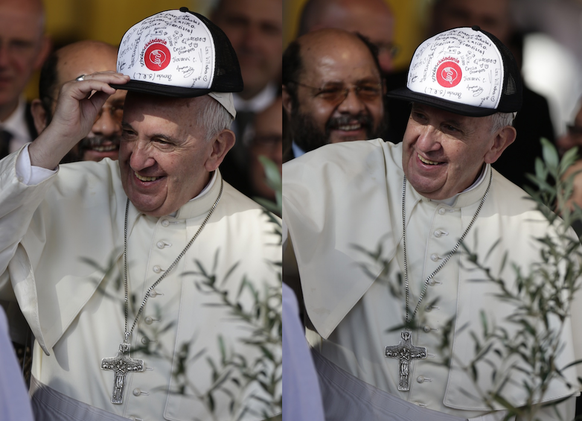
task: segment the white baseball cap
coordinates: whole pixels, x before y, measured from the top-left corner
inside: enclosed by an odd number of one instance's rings
[[[501,43],[496,37],[476,26],[455,28],[442,32],[426,40],[416,49],[409,68],[407,86],[390,91],[387,95],[392,98],[427,104],[457,114],[469,116],[485,116],[500,112],[517,112],[521,108],[522,98],[522,82],[519,69],[515,60],[508,48]]]
[[[205,17],[184,7],[177,10],[163,11],[144,19],[130,28],[124,35],[121,41],[117,61],[117,71],[131,77],[130,81],[122,85],[111,84],[117,89],[174,97],[193,97],[208,95],[218,101],[234,118],[236,114],[232,93],[242,91],[243,83],[240,68],[236,54],[229,40],[222,30]]]

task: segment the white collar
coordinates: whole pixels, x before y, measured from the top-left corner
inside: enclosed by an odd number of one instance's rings
[[[2,124],[2,128],[8,131],[12,134],[14,138],[29,141],[31,141],[30,136],[26,122],[25,114],[26,108],[26,102],[25,97],[21,96],[17,107],[14,111]]]
[[[275,84],[271,82],[265,86],[266,87],[256,95],[250,99],[246,100],[242,98],[235,93],[233,97],[235,108],[238,111],[249,111],[257,113],[264,110],[266,108],[274,101],[277,92],[277,88]]]

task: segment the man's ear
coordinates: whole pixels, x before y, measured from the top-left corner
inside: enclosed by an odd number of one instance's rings
[[[33,117],[34,123],[36,129],[39,134],[46,128],[47,124],[47,114],[42,104],[40,99],[36,98],[31,103],[31,112]]]
[[[283,84],[282,91],[282,104],[284,109],[287,114],[288,118],[291,115],[292,111],[292,104],[293,102],[290,94],[287,89],[288,88],[284,85]]]
[[[234,146],[235,142],[235,134],[230,130],[224,129],[210,141],[211,143],[211,150],[210,154],[205,163],[205,169],[209,172],[215,171],[219,166],[222,162],[228,151]]]
[[[491,164],[497,161],[497,160],[505,149],[514,142],[517,134],[515,128],[511,126],[505,126],[497,132],[491,148],[486,152],[484,162]]]

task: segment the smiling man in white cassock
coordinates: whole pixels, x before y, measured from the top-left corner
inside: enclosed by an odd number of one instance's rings
[[[306,327],[320,381],[327,420],[501,420],[508,414],[498,405],[493,412],[478,396],[475,385],[456,361],[448,365],[439,352],[440,338],[449,320],[456,318],[447,352],[465,363],[475,356],[470,331],[479,332],[481,309],[502,325],[515,308],[493,295],[499,291],[492,282],[472,282],[487,277],[472,265],[460,248],[462,242],[485,261],[495,274],[510,283],[517,277],[510,263],[501,268],[505,257],[526,272],[540,261],[541,243],[534,239],[556,233],[524,192],[490,167],[517,136],[511,123],[521,105],[522,82],[512,53],[493,36],[477,27],[463,27],[443,32],[423,42],[416,50],[410,66],[407,87],[390,92],[389,96],[413,103],[403,142],[397,145],[379,139],[325,146],[283,166],[283,213],[287,247],[292,247],[301,280],[289,282],[303,299]],[[575,368],[563,372],[568,382],[552,381],[543,401],[566,400],[557,406],[564,420],[573,420],[575,395],[579,392]],[[559,368],[581,358],[580,333],[567,318],[562,334],[563,346],[555,365]],[[525,405],[526,391],[519,382],[507,384],[502,394],[516,407]],[[491,367],[481,364],[477,383],[484,391],[491,387]],[[389,267],[369,261],[362,249],[372,253],[380,250]],[[402,294],[395,294],[382,280],[396,281],[402,275]],[[536,414],[543,420],[556,420],[555,408],[549,406]],[[579,297],[575,297],[573,311],[580,311]],[[512,326],[504,325],[511,336]],[[284,257],[285,270],[289,263]]]
[[[240,287],[243,279],[257,291],[278,286],[281,251],[276,219],[222,180],[218,167],[236,139],[229,127],[236,113],[231,94],[243,88],[235,52],[223,32],[205,17],[184,9],[160,12],[132,26],[121,40],[116,72],[87,74],[63,85],[52,122],[34,142],[0,161],[0,290],[8,297],[15,296],[35,336],[31,391],[36,420],[122,420],[263,419],[271,414],[260,399],[269,399],[258,386],[238,390],[228,376],[222,385],[214,376],[210,358],[219,369],[223,348],[228,355],[235,352],[250,365],[261,364],[264,352],[246,343],[250,331],[221,304],[225,296],[242,310],[253,311],[254,300],[249,289]],[[128,90],[122,124],[123,130],[118,161],[82,162],[59,166],[60,159],[90,130],[104,102],[118,89]],[[210,293],[208,283],[214,278],[220,293]],[[185,389],[179,388],[185,378],[188,382]],[[207,391],[218,390],[208,398]]]

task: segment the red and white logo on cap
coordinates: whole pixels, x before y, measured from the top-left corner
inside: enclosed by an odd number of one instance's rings
[[[153,40],[146,44],[146,49],[144,55],[144,61],[147,68],[153,71],[159,71],[164,69],[170,64],[171,54],[169,50],[165,45],[165,41],[161,40]]]
[[[448,60],[442,62],[438,67],[436,73],[436,78],[438,83],[442,86],[448,88],[454,87],[459,84],[462,78],[462,71],[459,65],[454,61]]]

